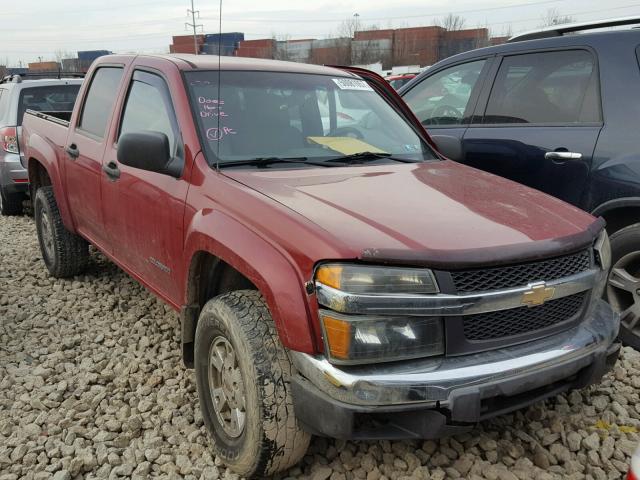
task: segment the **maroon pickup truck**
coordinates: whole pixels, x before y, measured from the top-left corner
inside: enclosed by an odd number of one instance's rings
[[[306,452],[311,434],[358,439],[434,438],[468,430],[478,421],[599,380],[617,359],[618,318],[601,297],[611,252],[602,221],[540,192],[453,162],[441,156],[420,124],[383,78],[359,70],[237,58],[182,56],[105,56],[95,62],[80,91],[70,123],[34,111],[25,115],[23,141],[34,202],[38,236],[45,264],[54,277],[79,275],[89,260],[88,244],[96,247],[180,313],[184,364],[194,368],[203,418],[220,459],[244,476],[272,474],[295,464]],[[336,104],[367,111],[357,122],[338,113]]]

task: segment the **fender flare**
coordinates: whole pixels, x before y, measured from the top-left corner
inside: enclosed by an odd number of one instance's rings
[[[226,263],[247,277],[258,289],[265,299],[282,342],[286,348],[307,353],[315,353],[316,349],[310,322],[311,318],[304,288],[305,279],[290,257],[284,252],[244,225],[219,210],[207,209],[195,213],[185,231],[185,280],[184,304],[188,302],[188,290],[191,261],[198,252],[208,252]]]
[[[71,232],[75,232],[75,226],[72,219],[67,199],[63,185],[56,152],[49,142],[37,134],[31,134],[29,137],[29,144],[26,152],[28,160],[27,168],[30,180],[31,181],[34,167],[33,163],[37,162],[44,168],[51,181],[57,205],[65,227]]]
[[[602,216],[608,212],[619,208],[628,207],[640,207],[640,197],[625,197],[623,198],[619,198],[607,201],[597,206],[591,213],[595,216]]]

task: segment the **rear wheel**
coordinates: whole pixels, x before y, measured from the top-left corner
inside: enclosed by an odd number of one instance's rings
[[[57,278],[70,277],[82,273],[87,266],[89,258],[88,243],[81,237],[67,230],[64,225],[55,199],[52,187],[46,186],[37,190],[34,202],[36,228],[41,251],[44,262],[51,275]]]
[[[606,293],[607,300],[615,310],[620,313],[621,322],[619,338],[625,344],[640,350],[640,224],[634,224],[618,231],[611,235],[610,239],[612,251],[612,268],[608,278]]]
[[[19,192],[17,193],[10,193],[6,192],[5,188],[0,186],[0,214],[4,216],[20,215],[23,211],[23,202],[25,198],[24,194]]]
[[[246,477],[272,475],[293,466],[305,455],[311,436],[302,430],[294,415],[290,386],[292,366],[285,350],[281,344],[267,308],[258,291],[242,290],[221,295],[207,302],[198,321],[195,340],[195,371],[200,405],[205,425],[212,439],[215,454],[236,473]]]

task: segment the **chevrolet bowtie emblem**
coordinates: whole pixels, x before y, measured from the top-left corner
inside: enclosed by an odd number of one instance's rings
[[[541,305],[554,296],[555,290],[553,287],[547,287],[545,283],[540,283],[542,284],[531,285],[530,289],[523,294],[522,298],[521,303],[530,307],[535,306]]]

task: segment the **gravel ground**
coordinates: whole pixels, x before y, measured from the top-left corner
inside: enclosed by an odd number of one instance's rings
[[[0,218],[0,479],[145,478],[152,476],[193,479],[238,478],[212,457],[197,405],[193,374],[182,367],[179,352],[179,326],[176,314],[97,253],[87,274],[72,280],[50,280],[40,258],[34,226],[30,218]],[[304,461],[281,477],[306,477],[314,480],[487,478],[493,480],[540,479],[621,479],[639,438],[640,420],[640,354],[626,348],[614,372],[608,375],[600,386],[564,395],[522,411],[483,423],[472,433],[438,441],[354,442],[315,439]]]

